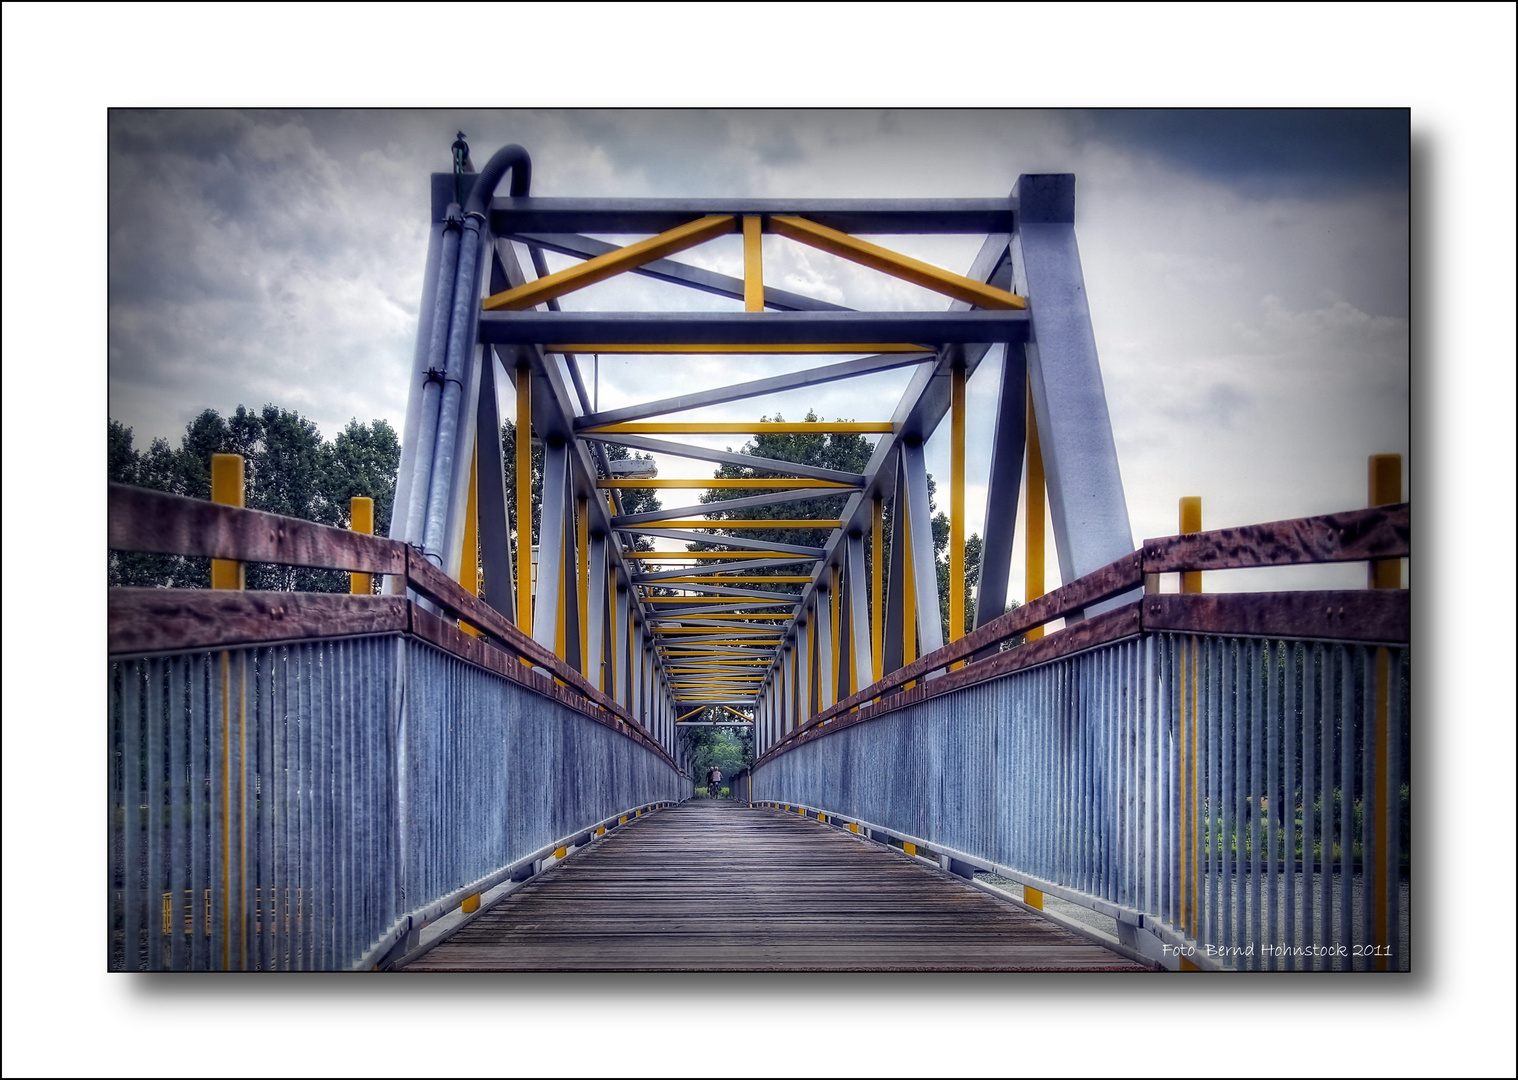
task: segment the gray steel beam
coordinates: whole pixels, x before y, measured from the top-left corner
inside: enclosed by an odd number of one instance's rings
[[[818,679],[818,710],[831,706],[835,700],[833,696],[836,689],[836,674],[833,663],[832,632],[832,608],[835,598],[830,588],[821,588],[817,591],[814,612],[817,629]]]
[[[681,582],[676,587],[683,592],[694,593],[720,598],[730,596],[740,600],[763,601],[767,600],[787,604],[799,602],[798,594],[791,593],[772,593],[747,589]],[[657,603],[670,598],[665,597],[647,596],[646,602]]]
[[[1009,346],[1005,351],[1000,383],[985,507],[982,557],[973,626],[978,627],[1005,613],[1013,544],[1016,531],[1026,435],[1026,368],[1024,350]]]
[[[872,666],[871,629],[869,619],[869,603],[866,585],[864,543],[862,535],[854,534],[848,537],[848,575],[850,604],[849,615],[850,628],[849,639],[853,647],[854,669],[859,687],[869,686],[876,678]]]
[[[525,197],[496,197],[490,204],[490,226],[497,235],[520,233],[657,234],[709,215],[784,215],[804,217],[816,223],[848,233],[865,234],[979,234],[1004,229],[1017,204],[1011,199],[824,199],[684,198],[660,199],[555,198]]]
[[[862,475],[693,445],[633,435],[605,434],[587,431],[578,433],[580,438],[621,445],[633,449],[753,469],[760,472],[772,472],[792,476],[837,482],[857,488],[866,481]]]
[[[624,345],[714,345],[738,342],[747,345],[823,345],[865,343],[910,343],[923,344],[1025,341],[1030,318],[1027,310],[974,310],[927,312],[772,312],[757,320],[750,312],[622,312],[484,311],[479,316],[480,341],[492,344],[541,344],[552,351],[574,343],[584,352]]]
[[[943,646],[942,617],[937,586],[937,574],[924,453],[921,443],[908,443],[903,447],[902,464],[905,475],[908,512],[907,524],[910,531],[916,606],[917,628],[921,656],[936,651]]]
[[[669,259],[659,259],[635,268],[630,272],[713,294],[741,300],[745,298],[744,280]],[[583,259],[588,259],[620,250],[618,245],[575,234],[539,234],[518,234],[511,237],[535,248],[540,248]],[[765,285],[763,292],[765,306],[777,310],[852,310],[846,307]],[[538,276],[548,276],[542,270]]]
[[[608,596],[606,554],[606,540],[604,536],[593,534],[590,539],[590,580],[588,586],[589,634],[589,654],[586,659],[586,676],[594,686],[604,691],[605,683],[603,664]]]
[[[507,464],[503,460],[497,391],[496,360],[492,351],[487,350],[482,365],[478,431],[478,532],[481,564],[485,579],[485,601],[509,620],[516,622],[515,580],[505,481]]]
[[[739,609],[750,609],[760,607],[770,608],[782,606],[796,607],[798,600],[785,601],[736,602],[727,604],[718,604],[686,610],[671,610],[655,607],[649,617],[654,620],[664,622],[676,619],[682,619],[700,615],[720,613],[743,613]],[[659,599],[653,598],[648,602],[657,606]],[[768,614],[772,612],[761,612],[758,614]],[[772,614],[783,614],[777,611]]]
[[[613,661],[612,668],[614,679],[613,698],[625,708],[630,706],[628,674],[629,648],[628,636],[629,596],[627,588],[619,584],[616,590],[616,604],[612,629],[613,649]]]
[[[743,399],[777,393],[805,386],[813,386],[935,360],[934,352],[926,350],[921,353],[891,353],[874,355],[784,374],[602,412],[580,418],[575,424],[578,429],[635,421]]]
[[[906,662],[904,649],[906,594],[905,588],[906,516],[903,509],[907,506],[905,487],[905,470],[899,467],[895,471],[896,476],[894,497],[891,501],[892,510],[890,556],[886,584],[885,623],[882,664],[884,675],[899,669]]]
[[[538,562],[534,592],[533,621],[533,638],[551,652],[556,646],[558,612],[560,600],[560,576],[563,572],[565,506],[568,487],[568,449],[562,441],[546,443],[539,531]]]
[[[1069,174],[1021,175],[1016,191],[1024,209],[1014,248],[1018,274],[1029,297],[1032,318],[1028,365],[1062,579],[1070,582],[1135,550],[1098,359],[1074,228],[1074,176]],[[1088,611],[1092,613],[1127,601],[1121,596]]]
[[[733,511],[846,496],[856,489],[838,488],[803,488],[767,494],[673,508],[662,508],[658,511],[618,516],[613,519],[613,526],[647,523],[719,512],[725,513]],[[715,526],[721,521],[714,521]]]

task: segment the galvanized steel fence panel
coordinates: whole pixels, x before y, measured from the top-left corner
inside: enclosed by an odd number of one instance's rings
[[[890,829],[1159,921],[1224,966],[1276,970],[1407,969],[1405,927],[1408,827],[1408,650],[1400,648],[1152,633],[915,703],[802,744],[759,766],[753,777],[754,800],[804,805]]]
[[[680,777],[657,754],[579,712],[433,647],[394,634],[109,662],[109,843],[108,966],[113,970],[332,970],[352,967],[404,917],[625,809],[684,798]]]

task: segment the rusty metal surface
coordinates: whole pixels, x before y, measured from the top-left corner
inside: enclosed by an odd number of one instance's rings
[[[406,631],[409,627],[409,603],[402,597],[287,592],[135,588],[111,588],[108,599],[108,648],[112,657],[303,639],[338,637]]]
[[[1408,557],[1410,548],[1410,507],[1406,502],[1382,507],[1148,540],[1142,545],[1144,573],[1244,568],[1382,559]]]
[[[1407,644],[1410,633],[1410,595],[1401,590],[1295,592],[1211,594],[1174,594],[1147,596],[1143,602],[1143,627],[1145,631],[1182,631],[1232,637],[1265,637],[1312,641],[1344,641]]]
[[[289,517],[111,483],[108,506],[108,546],[113,550],[150,552],[384,574],[404,573],[406,546],[398,542]]]

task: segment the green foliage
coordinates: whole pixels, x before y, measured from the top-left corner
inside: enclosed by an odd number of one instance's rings
[[[268,404],[258,413],[240,405],[230,418],[208,408],[188,424],[178,450],[157,438],[144,453],[134,449],[131,429],[110,420],[108,436],[108,479],[199,499],[210,497],[210,464],[213,453],[236,453],[245,456],[245,506],[343,528],[349,527],[349,498],[360,494],[374,499],[377,532],[388,533],[400,450],[397,434],[384,419],[367,424],[354,420],[330,443],[323,440],[314,423],[294,412]],[[208,560],[138,553],[111,553],[108,572],[111,585],[206,587],[210,584]],[[297,589],[305,591],[347,592],[348,574],[340,572],[249,563],[246,579],[249,589]]]
[[[715,767],[722,772],[725,781],[753,763],[753,727],[688,727],[679,729],[688,761],[693,775],[703,782],[707,771]],[[716,722],[735,719],[732,713],[714,707],[706,709],[689,719]]]

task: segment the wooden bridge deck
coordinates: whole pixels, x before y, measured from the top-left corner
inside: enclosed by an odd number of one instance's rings
[[[789,813],[700,800],[665,809],[623,826],[541,876],[406,967],[411,971],[607,970],[1145,970],[1141,965],[897,852]]]

